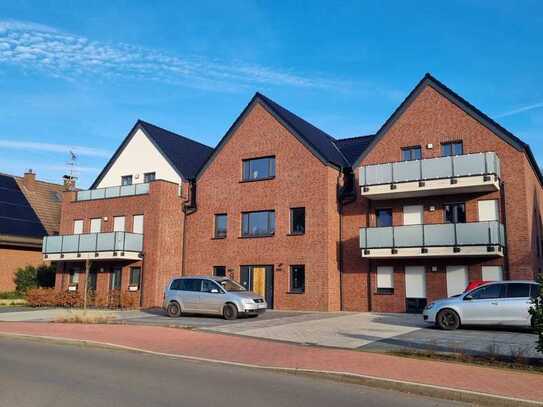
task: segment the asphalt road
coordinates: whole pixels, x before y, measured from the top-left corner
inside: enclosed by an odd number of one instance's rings
[[[243,368],[188,361],[127,351],[107,349],[89,346],[0,337],[0,406],[20,407],[107,406],[219,406],[223,407],[238,406],[339,406],[457,406],[461,404],[346,383]]]

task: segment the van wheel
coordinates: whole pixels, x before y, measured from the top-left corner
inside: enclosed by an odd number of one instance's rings
[[[167,314],[168,316],[173,318],[176,317],[180,317],[181,313],[181,308],[178,303],[174,302],[172,302],[168,304],[167,309]]]
[[[436,323],[438,327],[444,330],[453,330],[457,329],[460,325],[460,318],[456,312],[450,309],[444,309],[439,312],[436,319]]]
[[[232,304],[226,304],[223,309],[223,315],[224,319],[229,320],[233,320],[237,319],[238,315],[238,311],[236,306]]]

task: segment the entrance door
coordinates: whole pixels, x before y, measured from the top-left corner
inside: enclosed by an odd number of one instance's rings
[[[240,282],[245,288],[258,294],[265,298],[269,308],[273,308],[273,266],[241,266]]]
[[[426,305],[426,285],[425,266],[405,266],[406,306],[406,311],[412,313],[420,313]]]
[[[468,274],[466,266],[447,266],[446,270],[447,290],[447,294],[449,298],[454,295],[461,294],[466,289],[468,282]]]

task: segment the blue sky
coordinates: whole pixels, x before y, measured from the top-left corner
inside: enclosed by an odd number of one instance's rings
[[[0,171],[19,175],[28,167],[35,169],[41,179],[58,181],[65,172],[69,148],[78,154],[79,185],[87,188],[138,117],[212,146],[215,145],[255,92],[260,91],[337,138],[374,133],[427,71],[530,144],[540,164],[543,159],[543,6],[542,2],[478,1],[421,2],[377,2],[261,1],[195,2],[103,1],[41,1],[0,2]]]

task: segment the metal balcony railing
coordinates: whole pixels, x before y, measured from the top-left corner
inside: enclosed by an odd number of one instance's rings
[[[121,186],[114,186],[110,187],[78,191],[76,195],[76,201],[85,201],[99,199],[113,198],[146,194],[149,193],[149,183],[140,183],[136,184]]]
[[[124,232],[109,232],[107,233],[98,233],[49,236],[44,236],[42,247],[42,253],[47,254],[86,253],[87,252],[108,252],[112,251],[129,252],[143,252],[143,234]]]
[[[444,157],[370,165],[360,167],[359,180],[360,186],[366,186],[390,184],[406,182],[453,178],[481,175],[495,175],[500,179],[500,163],[499,158],[495,152],[485,152],[483,153],[478,153]]]
[[[426,224],[382,227],[360,228],[360,249],[401,248],[450,247],[496,245],[505,247],[504,225],[496,221],[487,221],[483,222],[436,224]]]

